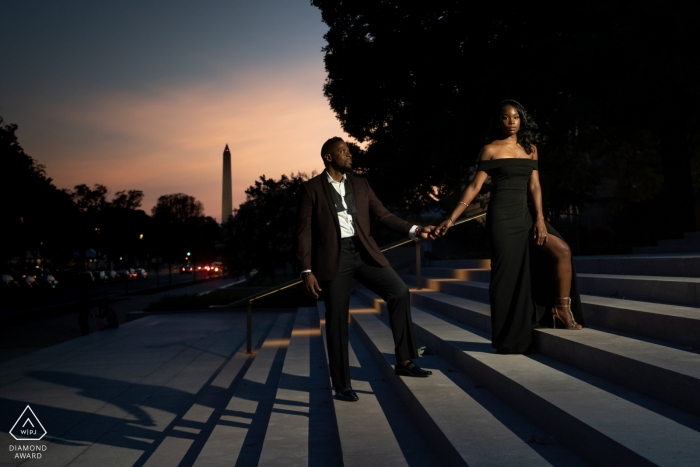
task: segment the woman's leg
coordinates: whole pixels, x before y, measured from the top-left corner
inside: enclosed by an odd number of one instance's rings
[[[576,323],[571,308],[571,301],[570,297],[572,277],[572,257],[570,249],[567,243],[561,239],[553,235],[549,235],[545,244],[536,246],[550,256],[555,260],[556,278],[556,286],[558,291],[558,295],[556,304],[552,311],[552,315],[555,327],[557,320],[561,320],[567,329],[582,329],[581,325]]]
[[[563,240],[553,235],[547,235],[547,241],[542,245],[536,245],[538,249],[542,250],[555,260],[556,278],[557,289],[559,294],[558,298],[570,297],[572,274],[572,258],[571,251],[567,243]]]

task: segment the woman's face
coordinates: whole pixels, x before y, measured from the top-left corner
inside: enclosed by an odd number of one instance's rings
[[[512,106],[508,105],[503,108],[500,124],[503,132],[506,137],[516,134],[519,130],[520,126],[520,116],[517,110]]]

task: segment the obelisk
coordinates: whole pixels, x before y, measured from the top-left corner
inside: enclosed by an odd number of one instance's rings
[[[222,214],[221,221],[223,225],[233,213],[232,200],[232,189],[231,166],[231,156],[228,145],[226,145],[223,155],[223,171],[222,194]]]

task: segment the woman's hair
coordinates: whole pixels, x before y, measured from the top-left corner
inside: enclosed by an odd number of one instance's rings
[[[511,106],[516,109],[520,117],[520,127],[517,136],[517,141],[523,148],[527,154],[532,154],[534,145],[538,142],[540,136],[537,124],[530,115],[519,102],[511,99],[506,99],[498,104],[496,112],[494,114],[490,130],[488,136],[489,142],[502,137],[502,129],[500,124],[503,114],[504,107]]]

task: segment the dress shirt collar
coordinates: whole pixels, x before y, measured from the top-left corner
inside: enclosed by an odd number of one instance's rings
[[[325,174],[326,173],[328,181],[331,183],[343,183],[346,179],[346,174],[343,174],[343,175],[340,182],[336,182],[332,177],[328,171],[329,170],[324,170]]]

